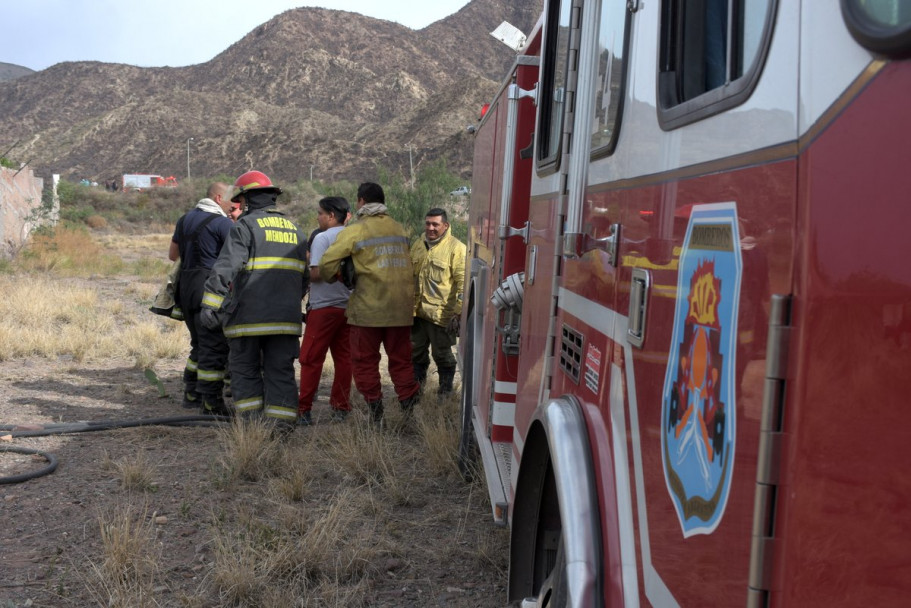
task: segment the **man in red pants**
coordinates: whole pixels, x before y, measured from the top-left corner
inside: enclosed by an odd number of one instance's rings
[[[318,267],[323,254],[336,239],[350,216],[350,208],[347,200],[341,197],[325,197],[319,201],[317,220],[321,231],[313,239],[310,251],[310,263],[311,279],[309,305],[305,331],[300,351],[300,382],[298,416],[298,425],[309,426],[313,423],[311,410],[320,382],[321,374],[327,351],[331,351],[334,367],[334,378],[330,394],[331,420],[338,422],[344,420],[350,411],[350,391],[352,376],[350,353],[350,332],[345,313],[351,291],[341,282],[328,283],[321,280]]]
[[[406,418],[410,418],[419,399],[420,385],[415,381],[411,359],[411,329],[414,307],[414,279],[410,254],[410,243],[403,227],[388,215],[383,189],[378,184],[367,182],[358,188],[357,220],[343,230],[322,256],[319,267],[321,279],[328,282],[337,281],[345,259],[350,257],[356,280],[346,313],[351,333],[351,353],[355,384],[367,403],[373,423],[378,425],[382,422],[384,410],[380,371],[381,347],[385,350],[388,360],[388,369],[401,407]]]

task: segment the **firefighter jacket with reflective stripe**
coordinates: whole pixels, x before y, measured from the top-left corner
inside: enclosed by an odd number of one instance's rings
[[[446,233],[435,243],[431,245],[423,238],[418,239],[411,247],[411,257],[414,268],[415,288],[415,299],[414,316],[424,319],[440,326],[446,326],[452,318],[461,315],[465,269],[466,247],[463,243],[451,235],[451,229],[447,229]]]
[[[202,302],[202,306],[223,311],[224,317],[223,323],[225,336],[229,338],[282,334],[301,336],[301,302],[310,277],[306,259],[307,247],[306,235],[273,206],[250,211],[240,217],[234,226],[207,280]]]
[[[336,281],[342,259],[352,257],[357,278],[354,290],[349,300],[346,314],[349,324],[366,327],[393,327],[410,326],[413,322],[414,292],[413,286],[414,282],[408,239],[402,226],[387,214],[363,216],[342,230],[320,259],[320,276],[324,281],[331,282]]]

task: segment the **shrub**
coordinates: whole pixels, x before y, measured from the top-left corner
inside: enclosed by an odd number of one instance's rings
[[[90,206],[71,206],[65,207],[61,206],[60,215],[60,220],[74,224],[84,224],[89,217],[97,214],[96,210]]]
[[[101,188],[59,181],[60,218],[65,224],[88,225],[94,228],[111,227],[123,232],[152,231],[167,231],[204,196],[209,185],[216,180],[232,185],[236,177],[223,174],[210,178],[198,178],[182,181],[175,187],[159,187],[140,192],[109,192]],[[390,214],[406,228],[411,238],[417,238],[423,231],[424,214],[433,206],[447,209],[453,235],[465,242],[467,229],[461,200],[455,200],[447,194],[463,181],[447,168],[443,159],[419,168],[415,175],[414,186],[401,175],[380,167],[376,180],[385,190]],[[344,181],[329,183],[301,179],[278,184],[284,190],[278,201],[279,209],[296,222],[303,232],[309,233],[315,226],[318,200],[325,196],[344,196],[355,209],[358,182]],[[99,216],[108,223],[102,226],[93,216]]]
[[[95,229],[102,229],[108,226],[107,220],[103,216],[95,214],[90,216],[86,218],[85,222],[90,228]]]
[[[60,226],[54,228],[45,228],[37,230],[28,244],[20,253],[18,263],[24,270],[37,271],[52,271],[58,274],[69,276],[92,274],[113,274],[123,269],[124,263],[119,257],[104,253],[101,247],[93,240],[84,227]]]
[[[440,160],[421,169],[416,176],[413,189],[407,181],[396,178],[384,169],[380,170],[380,183],[384,189],[390,214],[408,230],[412,239],[416,238],[423,233],[425,215],[428,210],[435,207],[446,209],[451,227],[452,234],[464,242],[467,234],[467,226],[461,210],[457,208],[448,193],[460,183],[459,179],[446,168],[444,160]]]

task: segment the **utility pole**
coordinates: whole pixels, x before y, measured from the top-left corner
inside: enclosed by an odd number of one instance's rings
[[[410,174],[410,186],[413,191],[414,189],[414,172],[413,163],[412,148],[413,148],[411,143],[408,143],[409,160]]]
[[[194,141],[193,137],[187,138],[187,180],[189,181],[191,176],[190,167],[190,143]]]

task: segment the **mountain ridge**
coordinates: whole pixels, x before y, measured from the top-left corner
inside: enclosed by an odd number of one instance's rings
[[[69,179],[89,178],[100,182],[124,173],[155,173],[186,176],[188,148],[192,175],[238,174],[253,167],[280,181],[307,178],[313,165],[315,178],[325,180],[374,178],[379,166],[398,172],[408,169],[408,145],[415,154],[415,167],[441,158],[462,175],[470,171],[471,141],[464,128],[477,120],[478,109],[491,98],[514,58],[514,53],[487,34],[505,19],[528,33],[541,8],[541,0],[473,0],[460,11],[420,30],[344,11],[308,7],[289,10],[260,25],[208,62],[191,66],[146,68],[98,62],[65,62],[0,83],[0,147],[5,149],[17,142],[9,157],[28,161],[39,175],[58,173]]]
[[[0,82],[2,82],[11,80],[34,73],[35,71],[27,67],[4,62],[0,62]]]

